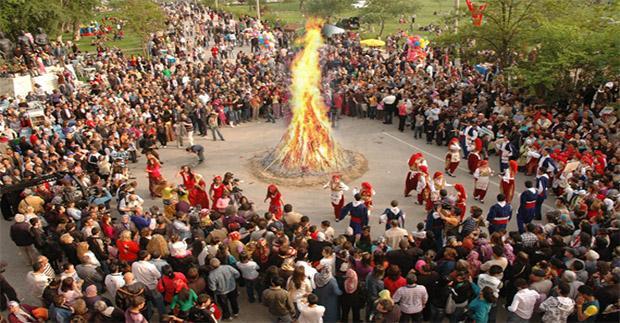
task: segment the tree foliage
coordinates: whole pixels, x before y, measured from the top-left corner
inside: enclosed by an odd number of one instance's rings
[[[18,36],[21,30],[28,31],[35,34],[38,27],[43,28],[46,33],[51,34],[55,34],[63,31],[63,26],[77,27],[80,22],[89,20],[92,16],[95,7],[100,4],[100,0],[2,0],[0,3],[0,30],[13,37]]]
[[[365,7],[362,10],[362,21],[365,23],[380,23],[380,29],[378,37],[382,36],[384,29],[385,23],[387,19],[397,19],[400,15],[411,16],[418,10],[419,6],[417,3],[411,0],[368,0]]]
[[[498,64],[508,75],[512,85],[536,90],[539,95],[556,98],[567,97],[581,85],[600,82],[607,77],[620,74],[619,51],[620,53],[620,5],[616,2],[588,0],[487,0],[488,6],[484,13],[484,21],[481,27],[472,26],[469,12],[464,7],[454,19],[459,18],[459,28],[443,34],[436,42],[446,45],[458,44],[465,60],[475,64],[489,61]]]
[[[329,18],[337,16],[348,10],[352,9],[353,0],[304,0],[302,11],[309,16],[325,18],[328,22]]]
[[[165,27],[166,16],[162,8],[157,4],[150,0],[119,0],[113,3],[113,6],[118,13],[119,18],[127,21],[126,29],[136,34],[142,39],[144,45],[146,44],[147,38],[150,35],[158,31],[163,31]]]
[[[528,48],[532,48],[526,58],[517,62],[510,72],[517,77],[520,85],[537,90],[541,94],[557,98],[563,98],[575,91],[583,84],[598,84],[620,74],[620,20],[620,6],[616,4],[596,4],[575,0],[565,0],[561,4],[550,1],[545,2],[541,10],[536,16],[536,25],[526,37]]]

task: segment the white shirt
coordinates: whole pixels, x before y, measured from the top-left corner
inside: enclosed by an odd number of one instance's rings
[[[36,273],[32,271],[29,271],[26,278],[29,286],[30,286],[32,294],[35,298],[40,299],[42,296],[45,289],[49,285],[49,280],[48,276],[43,273]]]
[[[536,303],[539,298],[539,293],[535,291],[528,288],[526,288],[518,291],[515,296],[512,303],[508,308],[509,311],[514,313],[521,318],[525,320],[529,320],[532,316]]]
[[[161,277],[161,274],[155,265],[147,261],[141,260],[143,261],[137,261],[132,264],[132,272],[136,280],[145,284],[148,288],[152,290],[156,289],[158,281]]]
[[[259,275],[258,271],[260,267],[259,267],[257,263],[253,261],[248,261],[247,263],[239,262],[235,263],[237,267],[241,273],[242,277],[247,280],[252,280],[256,279]]]
[[[115,297],[117,290],[125,285],[125,282],[122,273],[113,273],[106,276],[104,282],[106,288],[110,293],[113,297]]]
[[[304,303],[298,301],[297,305],[300,312],[300,316],[297,320],[298,323],[323,323],[323,315],[325,311],[325,307],[320,305],[316,305],[311,307]]]
[[[502,283],[500,279],[498,278],[485,273],[481,273],[478,277],[477,285],[479,286],[481,290],[485,287],[490,287],[493,291],[495,297],[499,297],[499,290]]]

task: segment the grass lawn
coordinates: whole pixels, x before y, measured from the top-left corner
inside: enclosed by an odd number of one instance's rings
[[[134,33],[125,30],[125,37],[121,40],[112,41],[113,35],[111,32],[108,36],[110,40],[105,42],[106,46],[119,48],[123,50],[126,55],[142,55],[142,43],[140,37]],[[96,52],[96,46],[92,45],[93,40],[95,40],[95,36],[89,36],[87,37],[81,37],[77,44],[82,52]],[[96,13],[92,20],[101,22],[104,17],[113,17],[115,16],[114,12],[107,12],[103,13]],[[66,33],[62,35],[64,40],[71,40],[74,36],[70,33]]]
[[[441,19],[453,9],[453,0],[416,0],[419,4],[419,8],[416,13],[416,23],[412,34],[416,34],[433,37],[427,33],[417,30],[421,26],[425,26],[431,23],[435,23],[439,24]],[[278,20],[283,24],[296,24],[303,27],[305,18],[299,10],[299,0],[286,0],[285,2],[264,4],[266,8],[262,14],[262,18],[269,21],[274,22]],[[109,41],[105,44],[110,47],[117,47],[123,50],[126,55],[138,54],[142,54],[142,42],[136,34],[126,31],[124,39],[119,41]],[[242,15],[247,15],[256,16],[256,11],[246,4],[240,5],[227,5],[225,0],[220,0],[220,8],[230,12],[237,16]],[[407,30],[410,24],[398,24],[399,17],[395,17],[386,22],[382,38],[394,33],[402,29]],[[369,26],[362,23],[361,30],[362,38],[374,38],[378,36],[380,26],[376,24]],[[94,37],[82,37],[78,43],[79,48],[84,52],[94,52],[97,47],[90,45]],[[340,17],[331,19],[333,23],[340,18],[358,16],[362,13],[360,9],[351,8],[351,10],[342,14]],[[114,12],[97,13],[93,19],[101,22],[101,19],[107,16],[114,16]],[[402,13],[408,22],[412,14],[411,13]],[[64,39],[68,40],[72,38],[72,34],[64,34]],[[109,35],[110,40],[113,35]]]
[[[431,23],[439,23],[441,19],[453,9],[453,0],[418,0],[419,8],[416,13],[416,22],[413,33],[428,36],[428,33],[417,30],[421,26],[425,26]],[[271,21],[279,20],[284,23],[291,23],[303,25],[305,18],[299,10],[299,0],[288,0],[284,2],[264,4],[266,8],[262,14],[262,18]],[[236,15],[247,15],[256,16],[256,10],[250,8],[247,4],[239,5],[223,5],[219,7]],[[399,17],[395,17],[391,20],[386,22],[383,34],[383,38],[400,30],[409,28],[409,24],[398,24]],[[378,36],[380,28],[379,24],[375,24],[370,26],[363,24],[361,28],[362,38],[373,38]],[[353,8],[351,10],[342,14],[340,18],[358,16],[361,14],[361,10]],[[412,13],[402,12],[408,22]],[[331,21],[338,21],[335,18]]]

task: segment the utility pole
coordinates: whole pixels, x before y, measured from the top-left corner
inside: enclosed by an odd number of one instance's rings
[[[260,0],[256,0],[256,3],[257,17],[260,22],[261,20],[260,3]]]

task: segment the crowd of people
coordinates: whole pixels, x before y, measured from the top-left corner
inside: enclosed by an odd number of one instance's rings
[[[289,118],[288,66],[294,56],[291,34],[248,17],[235,20],[228,14],[194,4],[164,4],[169,31],[154,35],[147,45],[150,57],[126,57],[120,51],[99,47],[95,56],[81,56],[77,49],[59,59],[77,62],[90,77],[87,86],[79,86],[69,72],[59,80],[60,88],[51,94],[33,93],[24,98],[0,97],[1,210],[5,221],[11,221],[10,237],[33,268],[25,276],[33,302],[23,303],[9,281],[0,276],[0,310],[8,309],[8,322],[119,322],[147,322],[157,319],[168,322],[215,322],[234,319],[240,314],[239,293],[245,289],[249,303],[261,302],[273,322],[438,322],[555,321],[617,322],[620,308],[620,218],[617,116],[612,104],[618,104],[618,79],[597,87],[589,86],[570,101],[551,104],[505,86],[500,75],[482,75],[471,65],[455,65],[448,49],[428,47],[425,61],[408,62],[402,33],[391,37],[386,51],[359,47],[359,36],[349,33],[331,37],[322,51],[323,91],[334,128],[341,118],[370,118],[389,125],[398,119],[398,130],[447,148],[445,168],[432,173],[422,153],[412,155],[404,187],[404,197],[415,191],[426,221],[405,226],[406,216],[395,199],[386,210],[375,210],[373,185],[365,181],[349,202],[349,187],[336,175],[324,186],[334,209],[334,222],[349,220],[349,228],[340,235],[328,220],[316,223],[294,209],[295,201],[286,201],[275,184],[267,186],[265,198],[270,208],[263,213],[242,190],[242,183],[230,172],[209,180],[186,165],[179,170],[180,184],[164,179],[159,151],[175,143],[204,161],[204,148],[194,142],[193,134],[225,140],[218,128],[263,119]],[[479,204],[467,206],[467,193],[461,182],[449,188],[444,177],[454,175],[463,159],[475,185],[474,198]],[[145,160],[153,206],[137,193],[137,182],[127,165]],[[482,209],[490,178],[499,175],[501,192],[486,211]],[[25,110],[30,101],[41,101],[45,108],[45,121],[36,125]],[[371,212],[386,224],[385,231],[372,232],[369,223]],[[515,187],[515,177],[533,176],[523,187]],[[554,208],[547,210],[542,206],[549,195],[555,195]],[[488,165],[491,154],[499,155],[499,165]],[[514,216],[519,231],[507,231]],[[232,50],[241,46],[250,46],[250,52]]]

